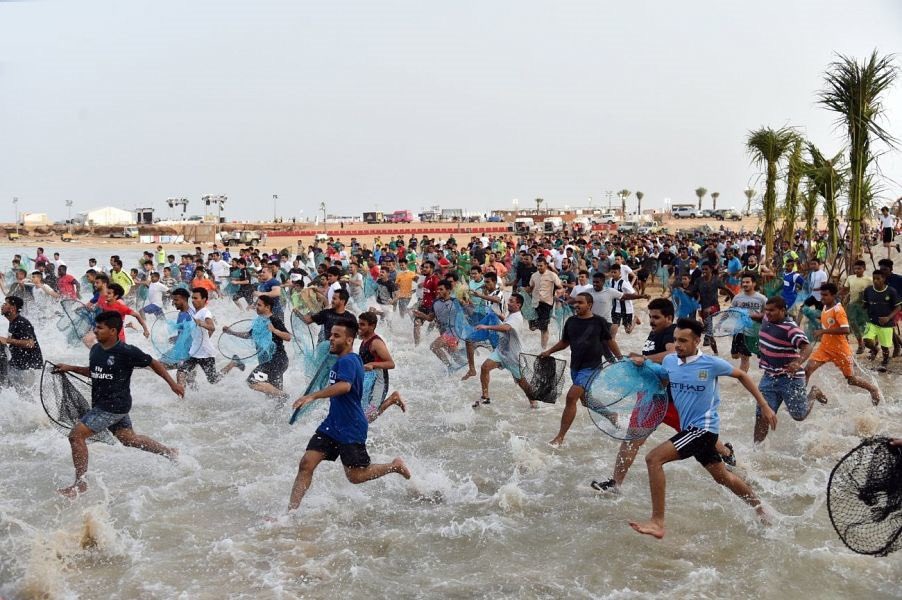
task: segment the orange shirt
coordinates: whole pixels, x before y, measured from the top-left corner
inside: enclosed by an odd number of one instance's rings
[[[206,289],[209,291],[216,291],[217,289],[215,284],[212,280],[206,279],[200,279],[196,278],[191,281],[191,288],[197,287]]]
[[[840,303],[836,303],[833,307],[823,310],[821,316],[821,324],[824,329],[830,329],[842,327],[850,327],[844,307]],[[821,348],[825,351],[836,354],[845,355],[851,355],[851,348],[846,336],[840,335],[829,334],[821,336],[820,340]]]

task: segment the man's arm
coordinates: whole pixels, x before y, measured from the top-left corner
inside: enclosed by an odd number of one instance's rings
[[[665,356],[674,352],[675,350],[675,343],[672,342],[665,345],[665,351],[654,354],[642,356],[642,355],[635,353],[630,353],[628,358],[642,357],[647,360],[656,364],[660,364]]]
[[[160,377],[166,381],[170,388],[178,397],[183,398],[184,396],[184,387],[176,382],[171,376],[163,364],[154,358],[149,367]]]
[[[613,339],[606,340],[605,343],[611,353],[615,357],[619,360],[623,360],[623,357],[616,340],[612,338]]]
[[[550,348],[546,350],[539,354],[539,357],[545,358],[561,350],[565,349],[569,346],[569,342],[562,339],[555,344]]]
[[[298,409],[307,404],[313,401],[320,399],[328,398],[349,393],[352,387],[349,382],[339,381],[321,390],[297,399],[292,405],[294,409]]]
[[[63,373],[70,372],[87,377],[90,377],[90,368],[59,363],[54,367],[53,372]]]
[[[368,371],[374,369],[395,369],[395,364],[384,342],[380,340],[375,340],[372,344],[371,348],[374,356],[378,359],[364,365],[364,369]]]
[[[196,325],[206,330],[211,334],[214,333],[216,328],[213,319],[208,317],[203,320],[203,321],[196,319],[195,320]]]
[[[132,312],[131,314],[139,323],[143,329],[143,334],[145,338],[150,338],[150,332],[146,322],[142,315],[138,312]]]
[[[268,326],[269,331],[273,334],[280,339],[284,341],[290,341],[292,337],[290,333],[286,331],[283,331],[273,326],[274,325],[270,322]]]

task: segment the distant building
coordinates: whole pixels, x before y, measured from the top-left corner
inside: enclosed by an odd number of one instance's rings
[[[132,225],[135,223],[135,212],[112,207],[102,207],[85,212],[79,214],[76,220],[81,222],[88,226],[101,226]]]
[[[38,226],[49,225],[50,221],[46,213],[38,213],[24,212],[21,216],[23,225],[30,226]]]

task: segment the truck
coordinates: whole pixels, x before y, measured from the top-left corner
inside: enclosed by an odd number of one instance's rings
[[[681,205],[672,205],[671,214],[674,218],[695,218],[699,216],[699,212],[694,205],[686,204]]]
[[[363,212],[363,220],[365,223],[372,224],[382,223],[385,221],[383,213],[378,211],[372,212]]]
[[[121,230],[112,232],[109,236],[111,238],[122,238],[131,239],[139,237],[139,229],[136,227],[125,227]]]
[[[527,234],[534,230],[535,224],[534,220],[530,217],[520,217],[515,219],[514,224],[515,232],[519,234]]]
[[[413,221],[413,215],[412,211],[408,210],[397,210],[392,213],[386,218],[387,222],[392,223],[409,223]]]
[[[259,231],[244,230],[240,231],[233,231],[222,235],[222,244],[228,247],[231,246],[252,247],[261,243],[261,235]]]
[[[546,234],[559,232],[563,230],[563,220],[559,217],[549,217],[544,219],[543,224],[543,230]]]

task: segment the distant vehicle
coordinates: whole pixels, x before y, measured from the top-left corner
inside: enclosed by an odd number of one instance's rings
[[[413,215],[412,211],[408,210],[397,210],[390,214],[386,219],[387,222],[392,223],[409,223],[413,221]]]
[[[242,231],[233,231],[226,234],[225,235],[222,241],[225,246],[233,246],[252,247],[261,243],[261,235],[259,231],[244,230]]]
[[[697,215],[701,218],[711,218],[713,215],[711,210],[707,209],[702,209]]]
[[[695,218],[699,215],[697,209],[691,206],[685,205],[679,206],[674,206],[672,210],[672,216],[678,219],[681,218]]]
[[[201,222],[204,220],[202,216],[197,215],[193,215],[189,217],[186,220],[190,222]]]
[[[491,215],[487,220],[487,222],[497,223],[499,222],[503,222],[503,218],[501,216],[495,215]]]
[[[607,224],[612,224],[617,223],[618,219],[616,215],[612,213],[607,213],[602,215],[598,218],[597,222]]]
[[[534,219],[530,217],[521,217],[514,220],[515,232],[523,234],[530,233],[535,227]]]
[[[736,210],[732,209],[719,209],[713,212],[713,216],[718,220],[723,221],[727,220],[736,221],[741,221],[742,217]]]
[[[587,217],[578,217],[572,221],[571,225],[574,231],[575,232],[582,233],[590,231],[592,227],[592,221]]]
[[[125,227],[121,230],[112,232],[109,236],[111,238],[127,238],[125,239],[138,238],[139,236],[139,229],[136,227]]]
[[[563,220],[559,217],[549,217],[543,220],[543,231],[546,233],[554,233],[559,232],[563,230]]]
[[[363,212],[363,220],[365,223],[372,224],[382,223],[385,221],[384,216],[382,212]]]
[[[640,223],[637,221],[627,221],[617,226],[617,233],[630,233],[637,232],[640,227]]]

